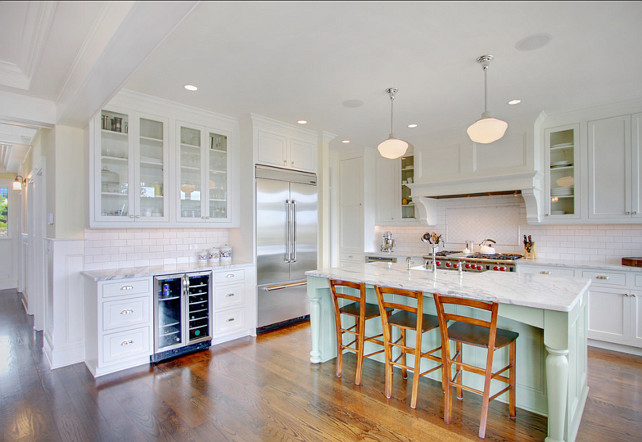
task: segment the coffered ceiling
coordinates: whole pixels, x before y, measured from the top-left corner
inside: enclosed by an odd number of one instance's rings
[[[436,135],[462,133],[483,112],[483,73],[475,58],[486,53],[495,55],[488,72],[488,106],[491,113],[510,122],[532,122],[541,111],[552,113],[642,97],[640,42],[642,38],[642,2],[230,2],[1,2],[0,12],[0,122],[60,123],[81,126],[122,87],[235,117],[253,112],[287,122],[309,120],[307,127],[336,134],[333,148],[373,148],[389,134],[390,102],[385,88],[399,88],[395,104],[395,135],[418,145],[429,144]],[[188,92],[182,87],[189,83],[199,86],[198,92]],[[508,100],[521,98],[522,104],[509,107]],[[17,101],[8,109],[6,97]]]

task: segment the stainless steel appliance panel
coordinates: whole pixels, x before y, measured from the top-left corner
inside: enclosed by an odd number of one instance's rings
[[[291,241],[292,247],[290,273],[290,280],[305,279],[305,271],[316,269],[317,265],[317,235],[318,229],[317,206],[317,191],[316,186],[306,184],[294,183],[290,183],[290,197],[292,209],[292,217]]]
[[[286,281],[290,279],[288,259],[289,252],[288,248],[289,240],[289,206],[288,202],[290,198],[289,182],[266,179],[256,179],[256,201],[257,233],[256,237],[257,245],[257,281],[258,285]]]
[[[269,284],[258,287],[258,310],[260,313],[258,317],[258,327],[263,327],[269,325],[278,323],[303,316],[309,315],[309,304],[307,296],[307,288],[306,281],[302,281],[286,284]]]

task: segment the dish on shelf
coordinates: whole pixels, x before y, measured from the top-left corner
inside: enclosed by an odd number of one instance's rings
[[[573,187],[556,187],[551,190],[551,195],[560,196],[571,195],[573,192]]]
[[[554,210],[550,213],[552,213],[552,215],[563,215],[567,213],[563,210]]]
[[[569,166],[572,164],[568,161],[558,161],[556,162],[552,162],[551,165],[552,168],[557,167],[562,167]]]
[[[564,188],[566,187],[570,187],[574,185],[574,177],[572,176],[565,176],[556,180],[555,183],[560,187]]]

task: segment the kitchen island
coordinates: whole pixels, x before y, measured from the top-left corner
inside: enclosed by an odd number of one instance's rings
[[[410,270],[405,264],[371,263],[307,271],[312,341],[311,363],[322,363],[336,357],[336,339],[333,308],[328,282],[328,278],[367,283],[367,302],[377,303],[373,284],[423,291],[426,297],[432,297],[432,293],[499,302],[498,327],[520,332],[517,342],[517,376],[516,397],[517,407],[548,416],[548,441],[571,441],[575,439],[588,393],[587,376],[587,358],[588,290],[590,280],[529,274],[494,272],[468,273],[448,270],[428,271],[419,267]],[[474,348],[465,352],[463,361],[484,365],[485,350]],[[439,345],[438,333],[427,333],[423,343],[426,349]],[[381,330],[381,321],[367,321],[367,333]],[[507,362],[508,353],[496,352],[497,365]],[[425,302],[425,312],[435,314],[434,302]],[[477,378],[464,380],[476,389],[482,385]],[[441,374],[437,371],[432,378],[440,382]],[[499,400],[506,401],[504,394]]]

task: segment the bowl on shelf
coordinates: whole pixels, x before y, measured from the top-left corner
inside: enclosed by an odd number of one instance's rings
[[[557,161],[551,163],[551,167],[562,167],[569,166],[572,164],[568,161]]]

